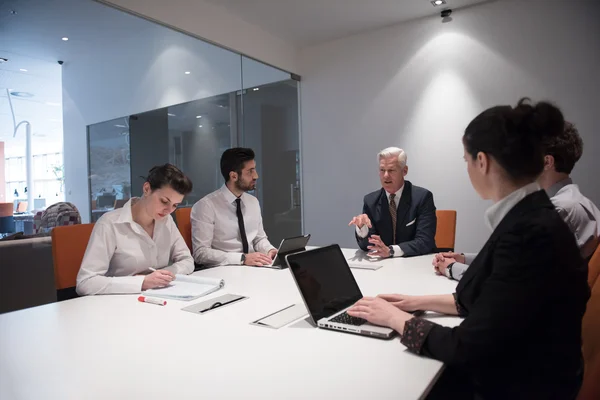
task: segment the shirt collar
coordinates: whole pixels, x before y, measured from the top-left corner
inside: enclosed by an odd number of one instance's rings
[[[529,195],[541,189],[537,182],[533,182],[528,184],[513,192],[488,208],[485,213],[485,222],[488,228],[493,232],[510,210],[524,198]]]
[[[572,179],[570,178],[566,178],[556,183],[550,187],[546,190],[547,195],[551,198],[555,196],[562,188],[573,183]]]
[[[132,223],[134,222],[132,216],[132,209],[131,209],[133,201],[139,199],[139,198],[134,197],[125,203],[125,204],[120,210],[120,215],[118,219],[118,222],[123,223]]]
[[[223,185],[220,189],[224,197],[228,204],[231,204],[235,202],[238,197],[235,196],[229,189],[226,185]],[[240,198],[243,202],[244,197],[246,193],[244,192],[240,197]]]
[[[403,186],[396,192],[395,193],[395,197],[394,201],[395,201],[397,205],[400,199],[405,185],[403,183]],[[390,200],[390,193],[386,191],[385,192],[388,200],[388,204]]]

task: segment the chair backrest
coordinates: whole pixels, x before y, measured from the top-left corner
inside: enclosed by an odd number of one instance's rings
[[[57,290],[71,288],[76,286],[76,280],[87,246],[93,228],[93,224],[77,224],[79,225],[58,226],[53,229],[51,234],[52,238],[52,250],[54,269],[55,283]]]
[[[28,207],[28,202],[26,201],[21,201],[17,203],[16,212],[26,212]]]
[[[453,251],[455,246],[456,225],[457,213],[455,210],[436,210],[437,224],[435,240],[437,251]]]
[[[12,203],[0,203],[0,217],[13,216],[14,212],[14,204]]]
[[[582,349],[585,364],[584,371],[584,379],[577,400],[595,400],[600,399],[600,299],[600,279],[596,279],[591,291],[591,296],[588,301],[582,324],[582,340],[583,344]],[[596,257],[596,262],[600,261],[599,250],[597,249],[592,260]]]
[[[119,199],[115,200],[114,207],[115,209],[122,208],[130,199],[128,198],[124,198],[126,199]]]
[[[600,274],[600,246],[598,246],[590,259],[588,263],[588,283],[591,289],[594,287],[596,282],[599,280]]]
[[[185,208],[179,208],[175,210],[175,217],[178,228],[182,236],[190,251],[193,252],[192,245],[191,220],[190,218],[191,214],[191,210],[190,206]]]

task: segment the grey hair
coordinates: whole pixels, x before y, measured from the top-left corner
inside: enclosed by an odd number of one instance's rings
[[[407,164],[407,157],[406,153],[403,149],[396,147],[389,147],[384,149],[378,153],[378,162],[383,158],[389,158],[387,157],[397,156],[398,166],[399,164],[400,169],[404,168]]]

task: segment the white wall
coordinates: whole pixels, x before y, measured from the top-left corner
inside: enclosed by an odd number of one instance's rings
[[[241,56],[191,37],[150,22],[140,20],[133,16],[127,16],[136,22],[136,32],[120,42],[112,41],[98,44],[94,51],[67,61],[63,66],[63,106],[65,185],[66,200],[74,203],[79,209],[84,220],[89,218],[89,191],[88,187],[86,126],[92,124],[145,111],[239,90],[242,86]],[[265,67],[255,62],[244,62],[244,72],[248,72],[248,83],[257,86],[284,79],[281,71]],[[190,71],[191,75],[185,75],[184,71]],[[121,11],[111,10],[117,15]],[[105,24],[110,27],[110,19]]]
[[[409,180],[433,191],[437,209],[454,209],[458,211],[457,250],[477,251],[490,234],[483,225],[483,213],[490,204],[479,199],[469,182],[463,157],[461,138],[467,123],[485,108],[498,104],[515,104],[521,96],[555,100],[569,120],[576,123],[585,143],[584,154],[573,174],[585,194],[600,205],[600,187],[596,176],[600,163],[595,153],[600,152],[599,121],[600,87],[597,70],[600,65],[600,27],[594,1],[506,1],[493,2],[455,12],[452,22],[443,24],[437,16],[331,42],[303,50],[298,58],[302,77],[302,134],[305,231],[313,235],[312,244],[340,243],[345,246],[355,246],[352,228],[346,226],[352,216],[361,212],[363,194],[379,188],[376,153],[386,146],[401,146],[408,152]]]
[[[249,23],[230,13],[225,8],[200,0],[189,1],[185,0],[101,0],[178,28],[205,39],[290,72],[297,72],[296,55],[296,48],[283,40],[270,34],[259,27]]]

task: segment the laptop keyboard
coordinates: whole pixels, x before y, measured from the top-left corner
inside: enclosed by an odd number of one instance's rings
[[[350,316],[345,312],[329,320],[331,322],[339,323],[344,324],[358,326],[365,324],[367,321],[364,319],[356,317]]]

